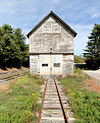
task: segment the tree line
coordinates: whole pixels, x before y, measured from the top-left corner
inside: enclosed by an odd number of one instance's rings
[[[24,34],[23,34],[21,29],[19,28],[15,29],[10,26],[11,25],[5,24],[4,25],[0,27],[0,67],[4,68],[5,67],[16,67],[21,68],[19,67],[24,66],[28,67],[29,63],[29,56],[28,45],[25,44],[25,40],[26,38]],[[87,65],[87,68],[92,69],[99,69],[100,67],[100,24],[95,24],[89,37],[87,38],[90,40],[88,40],[84,55],[85,61]],[[84,61],[84,59],[81,59],[77,56],[75,56],[74,62],[79,62],[83,63]]]
[[[19,28],[15,29],[10,26],[11,25],[5,24],[4,25],[0,27],[0,67],[15,67],[20,68],[21,66],[25,66],[27,67],[29,63],[29,58],[28,45],[25,44],[25,40],[26,38],[24,34],[23,34],[21,29]]]
[[[92,30],[92,31],[88,37],[87,45],[85,51],[84,49],[85,52],[82,57],[80,56],[74,55],[74,63],[86,63],[86,64],[85,68],[88,69],[94,69],[92,70],[100,69],[100,24],[94,24],[94,26]]]
[[[94,26],[90,35],[88,38],[90,40],[88,40],[84,55],[86,64],[88,69],[99,69],[100,67],[100,24],[94,24]]]

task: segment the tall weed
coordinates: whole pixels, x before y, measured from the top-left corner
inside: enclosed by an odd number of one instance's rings
[[[75,116],[77,120],[76,119],[75,123],[100,123],[100,98],[99,100],[100,95],[94,92],[91,92],[85,89],[83,89],[84,87],[83,81],[90,78],[89,76],[85,74],[79,69],[74,69],[75,74],[74,75],[70,75],[64,78],[59,78],[59,82],[60,81],[62,85],[64,85],[63,87],[65,94],[69,99],[70,106],[72,107],[72,111],[74,112],[74,116]]]
[[[3,93],[0,93],[0,123],[31,123],[36,122],[36,111],[37,111],[39,106],[38,106],[37,102],[40,94],[40,86],[43,82],[43,80],[42,78],[38,78],[32,77],[32,76],[28,74],[21,78],[16,81],[12,82],[10,85],[10,87],[8,91]]]

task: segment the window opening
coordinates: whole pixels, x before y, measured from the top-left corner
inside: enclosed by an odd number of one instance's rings
[[[60,67],[60,63],[54,63],[54,67]]]
[[[42,67],[48,67],[48,64],[42,64]]]

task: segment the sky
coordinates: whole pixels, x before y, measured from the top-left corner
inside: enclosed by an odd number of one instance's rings
[[[88,38],[93,28],[94,24],[100,24],[100,0],[0,0],[0,26],[2,26],[4,24],[9,24],[14,28],[21,28],[23,32],[25,35],[44,17],[48,14],[51,10],[56,14],[73,29],[78,33],[74,40],[74,53],[77,55],[79,55],[83,53],[85,51],[82,49],[85,49],[87,44]],[[26,42],[27,43],[29,43],[29,39],[27,37]]]

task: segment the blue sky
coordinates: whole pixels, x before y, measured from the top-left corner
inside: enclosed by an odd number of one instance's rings
[[[20,27],[23,31],[24,34],[27,34],[38,22],[52,10],[53,11],[70,26],[75,30],[78,34],[74,41],[74,48],[75,54],[82,54],[84,51],[81,49],[85,49],[86,43],[88,41],[88,37],[91,32],[92,28],[95,23],[100,24],[100,0],[0,0],[0,26],[2,26],[4,24],[9,24],[13,27],[15,28],[19,28]],[[27,38],[26,43],[30,42],[29,41]]]

